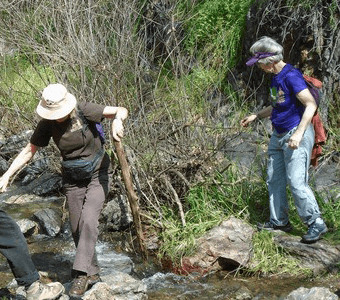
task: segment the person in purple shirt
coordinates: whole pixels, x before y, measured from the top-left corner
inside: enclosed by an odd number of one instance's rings
[[[246,65],[251,66],[255,64],[266,73],[274,74],[270,86],[270,95],[271,105],[262,109],[258,112],[250,115],[241,120],[241,124],[244,128],[257,118],[270,117],[273,127],[273,131],[268,148],[267,183],[269,194],[270,220],[263,224],[259,223],[257,226],[259,230],[280,230],[288,232],[292,230],[288,215],[289,207],[286,192],[286,185],[290,187],[300,219],[308,226],[308,231],[302,238],[302,242],[311,243],[320,239],[321,235],[327,232],[327,227],[321,216],[320,209],[313,193],[308,184],[308,172],[312,150],[314,143],[314,131],[311,120],[317,108],[315,101],[308,88],[300,71],[289,64],[283,61],[283,47],[270,37],[262,37],[251,46],[250,51],[253,56],[247,61]]]

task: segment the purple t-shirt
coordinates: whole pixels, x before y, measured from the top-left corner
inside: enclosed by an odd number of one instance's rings
[[[300,122],[305,108],[299,101],[295,95],[307,88],[307,86],[300,71],[289,64],[286,64],[282,70],[272,78],[270,89],[271,103],[273,108],[271,118],[273,126],[278,133],[282,133],[288,131],[297,126]]]

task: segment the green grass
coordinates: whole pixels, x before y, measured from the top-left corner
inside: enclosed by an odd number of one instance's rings
[[[258,222],[268,221],[269,214],[267,186],[262,178],[239,178],[235,169],[231,168],[222,174],[218,173],[212,178],[203,183],[192,188],[184,201],[184,206],[186,226],[182,226],[178,212],[175,207],[163,207],[163,211],[165,230],[161,233],[162,245],[159,252],[159,258],[166,257],[171,259],[176,264],[180,264],[182,257],[192,255],[196,248],[196,240],[209,230],[232,215],[243,220],[255,227]],[[254,256],[250,272],[265,274],[278,274],[287,273],[296,275],[311,276],[310,271],[299,267],[296,260],[273,242],[271,233],[265,232],[255,233],[253,242],[254,250]],[[329,233],[325,234],[325,239],[332,243],[338,243],[339,239],[340,213],[340,203],[335,201],[323,202],[320,195],[315,193],[324,219],[329,228]],[[291,234],[295,236],[301,236],[306,233],[307,228],[301,221],[298,215],[289,188],[287,190],[290,207],[289,217],[294,229]]]
[[[293,257],[288,254],[284,249],[276,245],[273,241],[273,236],[271,232],[266,231],[262,231],[255,234],[253,239],[254,255],[252,262],[252,267],[250,268],[250,272],[260,273],[262,275],[269,275],[275,273],[277,276],[284,273],[292,275],[299,275],[303,274],[306,276],[310,276],[312,273],[312,271],[307,269],[301,268],[298,261]]]
[[[183,256],[193,253],[195,246],[195,239],[199,237],[207,231],[220,223],[229,216],[233,215],[252,224],[264,217],[263,213],[269,210],[265,209],[267,200],[267,194],[265,185],[262,179],[255,180],[250,184],[246,178],[238,179],[231,167],[230,169],[222,174],[217,173],[215,177],[210,179],[203,183],[196,186],[191,189],[185,200],[184,206],[186,223],[184,228],[180,222],[176,208],[164,208],[165,226],[166,230],[162,232],[161,237],[163,242],[160,250],[160,256],[168,256],[173,260],[179,262]]]
[[[0,102],[3,107],[22,111],[26,113],[33,113],[38,103],[39,92],[50,82],[54,82],[55,78],[51,69],[39,64],[35,58],[30,58],[17,52],[14,56],[6,56],[2,57],[0,63],[1,67],[0,72]]]
[[[193,9],[190,13],[192,17],[187,20],[186,25],[186,29],[188,33],[188,37],[185,42],[187,49],[192,52],[197,52],[201,59],[216,66],[231,67],[235,65],[238,60],[241,43],[240,42],[245,27],[246,15],[252,0],[246,0],[242,1],[234,0],[227,1],[223,0],[212,0],[210,1],[200,1]]]

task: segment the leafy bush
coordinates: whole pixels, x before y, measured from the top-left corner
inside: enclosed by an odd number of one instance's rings
[[[238,54],[241,46],[240,40],[242,36],[245,26],[246,15],[252,0],[243,0],[245,1],[233,0],[228,1],[222,0],[212,0],[210,1],[203,1],[196,5],[191,17],[186,24],[188,35],[186,42],[187,48],[192,52],[196,51],[202,54],[203,59],[216,65],[230,67],[235,65],[239,56]]]

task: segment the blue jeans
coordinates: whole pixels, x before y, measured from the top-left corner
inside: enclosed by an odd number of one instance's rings
[[[289,207],[286,192],[287,183],[291,190],[299,216],[306,225],[312,224],[320,215],[320,210],[313,193],[308,184],[308,171],[310,163],[310,159],[312,148],[314,144],[314,129],[310,123],[305,132],[298,148],[294,150],[288,147],[288,141],[290,137],[295,131],[296,127],[289,131],[279,135],[275,130],[270,140],[268,151],[269,156],[267,173],[267,184],[269,193],[270,221],[274,224],[279,226],[286,225],[288,221],[288,213]]]
[[[30,255],[28,249],[26,240],[15,221],[2,210],[0,208],[0,252],[4,255],[8,262],[14,276],[18,284],[27,287],[39,279],[39,275],[33,263]]]

